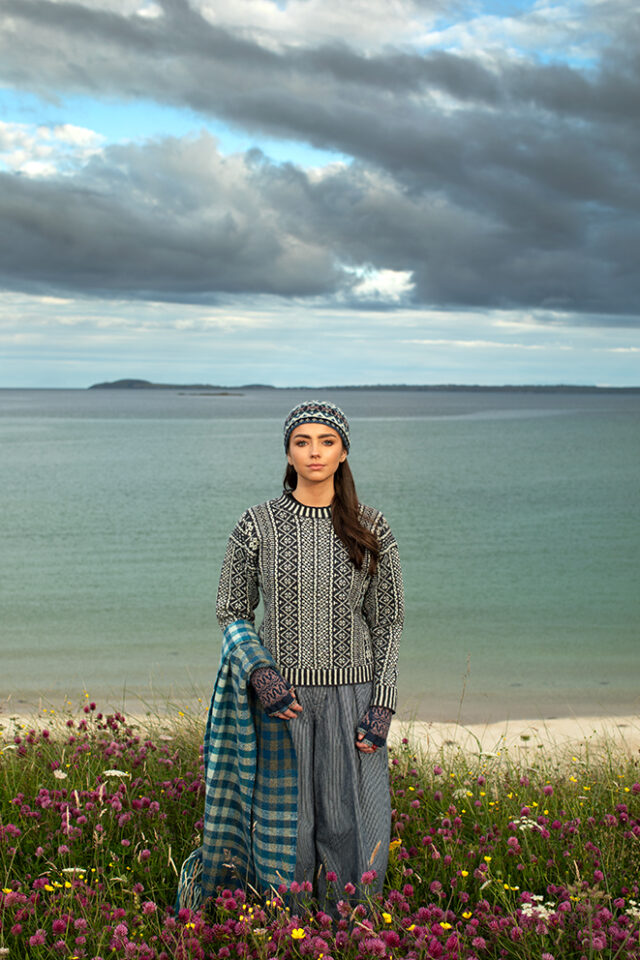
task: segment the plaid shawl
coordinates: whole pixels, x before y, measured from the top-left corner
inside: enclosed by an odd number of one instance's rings
[[[287,722],[267,716],[249,685],[250,673],[259,666],[275,666],[273,659],[261,644],[252,624],[240,619],[225,628],[220,667],[216,678],[204,739],[205,807],[202,845],[182,865],[176,906],[196,908],[221,885],[251,885],[263,893],[282,883],[290,884],[294,877],[297,834],[297,761]]]

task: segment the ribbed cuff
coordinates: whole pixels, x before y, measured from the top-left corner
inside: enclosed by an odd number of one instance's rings
[[[397,688],[376,683],[374,682],[374,687],[370,704],[372,706],[379,706],[388,708],[395,713],[397,700]]]
[[[288,693],[288,694],[275,703],[268,708],[264,708],[267,715],[271,717],[280,712],[284,712],[294,703],[296,698],[292,693]]]
[[[384,747],[387,741],[386,738],[381,737],[369,730],[367,730],[360,726],[357,727],[357,732],[365,734],[362,742],[366,742],[369,744],[380,748]]]

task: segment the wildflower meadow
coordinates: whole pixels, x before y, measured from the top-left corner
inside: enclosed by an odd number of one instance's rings
[[[317,909],[305,887],[280,888],[262,898],[239,883],[196,912],[172,909],[181,860],[199,843],[203,809],[202,724],[181,716],[136,722],[119,713],[103,715],[87,697],[78,710],[40,712],[37,721],[4,720],[0,750],[0,957],[27,958],[162,960],[189,958],[310,958],[314,960],[388,958],[566,960],[640,960],[640,776],[637,760],[607,750],[558,760],[547,752],[514,759],[500,749],[492,755],[452,749],[431,756],[407,739],[390,751],[393,833],[379,842],[390,843],[389,867],[382,896],[365,896],[373,873],[363,875],[364,896],[357,897],[355,888],[335,889],[330,912]]]

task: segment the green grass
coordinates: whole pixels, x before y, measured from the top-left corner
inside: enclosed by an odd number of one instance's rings
[[[502,750],[489,756],[450,748],[431,755],[404,741],[390,752],[393,823],[389,865],[383,899],[342,905],[342,922],[333,922],[310,904],[293,917],[279,896],[270,905],[237,891],[226,891],[206,914],[171,915],[180,863],[198,843],[204,801],[200,747],[203,717],[146,718],[143,727],[118,714],[103,718],[89,704],[63,715],[41,714],[33,724],[6,720],[0,759],[0,870],[2,883],[0,945],[13,957],[137,957],[148,960],[178,957],[327,957],[493,958],[639,958],[640,792],[638,761],[610,747],[596,751],[587,743],[578,756],[558,758],[545,751],[528,751],[524,759]]]

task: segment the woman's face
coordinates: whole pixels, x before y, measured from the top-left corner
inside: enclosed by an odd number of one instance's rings
[[[299,477],[311,482],[325,481],[334,475],[340,463],[346,460],[347,454],[339,434],[331,428],[323,424],[309,423],[296,427],[290,436],[287,455],[289,464],[293,466]]]

